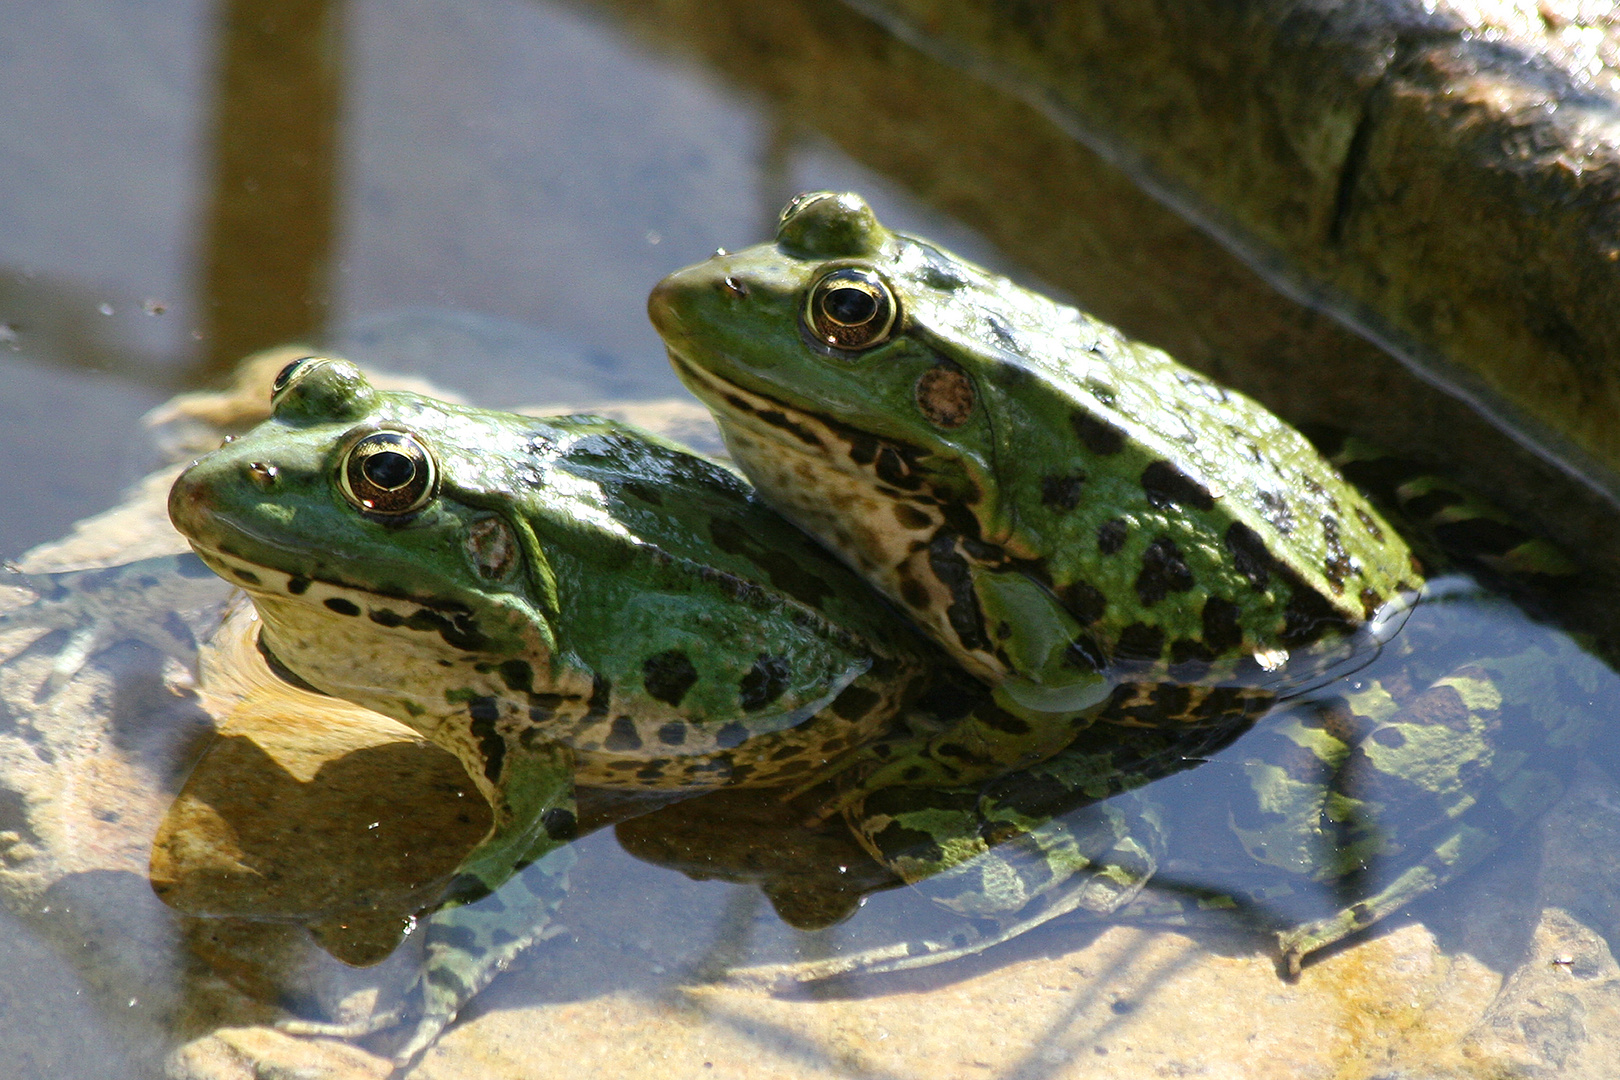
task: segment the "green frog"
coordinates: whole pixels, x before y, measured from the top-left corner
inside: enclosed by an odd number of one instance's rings
[[[1561,555],[1456,488],[1429,480],[1389,484],[1395,500],[1381,509],[1297,431],[1261,406],[1105,324],[916,238],[886,230],[860,196],[818,191],[788,203],[773,241],[680,270],[657,285],[648,305],[679,377],[714,413],[730,451],[761,497],[859,571],[993,692],[996,703],[1025,729],[1016,740],[979,729],[975,715],[868,772],[870,780],[951,782],[964,744],[1022,769],[1075,729],[1239,728],[1268,704],[1292,702],[1247,749],[1248,805],[1231,809],[1228,823],[1255,860],[1342,889],[1343,908],[1280,932],[1282,959],[1295,972],[1305,956],[1368,926],[1481,858],[1510,826],[1539,814],[1560,792],[1562,763],[1586,735],[1591,697],[1609,672],[1567,637],[1511,645],[1476,627],[1496,625],[1497,602],[1466,578],[1433,578],[1449,553],[1506,574],[1567,575]],[[1375,454],[1349,445],[1345,466],[1373,479],[1382,474]],[[1337,686],[1330,679],[1373,662],[1381,664]]]
[[[805,799],[810,820],[841,813],[864,844],[904,880],[937,879],[936,897],[977,921],[951,940],[904,943],[885,958],[956,956],[1077,907],[1106,912],[1128,901],[1153,870],[1152,821],[1138,819],[1127,797],[1056,822],[1051,814],[1113,795],[1185,764],[1184,745],[1148,730],[1127,747],[1076,742],[1031,757],[1027,779],[1045,785],[1041,809],[1018,797],[916,783],[886,801],[886,768],[915,759],[970,714],[981,727],[1020,725],[838,560],[762,504],[734,472],[647,434],[591,415],[542,419],[456,406],[415,394],[378,391],[346,360],[311,357],[291,363],[276,380],[271,419],[190,466],[172,486],[169,515],[208,568],[245,590],[260,615],[259,652],[283,678],[394,717],[456,755],[493,809],[493,828],[460,865],[446,901],[427,921],[425,966],[407,1001],[350,1024],[294,1021],[292,1031],[354,1037],[416,1017],[396,1060],[407,1064],[519,950],[550,933],[579,829],[577,787],[685,796],[725,786],[776,787]],[[934,837],[931,855],[882,842],[897,830]],[[976,776],[1008,772],[1000,764],[962,765]]]

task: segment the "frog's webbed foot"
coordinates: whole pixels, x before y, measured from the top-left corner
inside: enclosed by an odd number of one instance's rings
[[[398,1004],[349,1021],[315,1021],[298,1018],[282,1020],[276,1026],[291,1034],[349,1039],[363,1038],[391,1028],[404,1027],[408,1032],[392,1054],[396,1070],[407,1070],[435,1042],[463,1008],[525,949],[564,930],[551,919],[566,890],[567,874],[576,857],[571,847],[562,847],[529,865],[491,893],[476,880],[457,880],[450,891],[469,897],[463,902],[451,901],[427,919],[425,955],[421,968]]]
[[[0,615],[0,632],[24,627],[40,629],[29,645],[52,631],[63,630],[69,633],[35,699],[45,701],[67,684],[95,654],[122,640],[137,639],[190,666],[195,663],[198,635],[207,631],[232,593],[232,587],[207,569],[193,554],[156,557],[109,568],[32,575],[15,571],[0,577],[0,584],[21,586],[37,594],[33,602]],[[10,660],[24,651],[19,649],[0,659]]]
[[[295,1018],[277,1021],[276,1028],[295,1035],[352,1039],[357,1039],[402,1023],[409,1011],[403,1003],[386,1010],[381,1010],[350,1021],[317,1021]]]

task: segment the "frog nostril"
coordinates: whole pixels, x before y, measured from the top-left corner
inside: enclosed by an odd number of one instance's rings
[[[749,296],[749,289],[746,283],[741,280],[730,275],[726,275],[721,283],[725,291],[739,299]]]
[[[261,462],[250,462],[247,466],[249,477],[255,484],[262,488],[269,488],[274,484],[279,471],[276,466]]]

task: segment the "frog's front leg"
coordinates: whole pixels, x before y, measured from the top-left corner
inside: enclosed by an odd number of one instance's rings
[[[354,1038],[415,1018],[411,1034],[395,1053],[396,1064],[403,1069],[433,1043],[458,1012],[525,948],[561,930],[550,919],[566,890],[568,872],[576,857],[570,845],[577,828],[571,749],[556,743],[528,748],[508,743],[493,782],[483,777],[496,818],[491,831],[458,868],[441,906],[425,921],[425,960],[399,1005],[349,1024],[288,1020],[281,1027],[293,1033]]]

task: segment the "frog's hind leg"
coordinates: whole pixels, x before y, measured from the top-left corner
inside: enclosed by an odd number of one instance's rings
[[[1254,735],[1246,765],[1254,804],[1233,814],[1233,828],[1253,858],[1281,867],[1300,870],[1341,890],[1339,910],[1278,935],[1283,959],[1292,972],[1311,953],[1372,925],[1412,900],[1481,862],[1506,836],[1544,812],[1564,791],[1563,761],[1585,740],[1592,698],[1614,675],[1566,636],[1537,628],[1518,652],[1459,663],[1436,679],[1411,681],[1422,660],[1414,655],[1407,667],[1349,684],[1338,696],[1296,709]],[[1431,624],[1407,629],[1442,636],[1446,623],[1487,621],[1495,605],[1438,603],[1413,616]],[[1502,645],[1487,632],[1464,636],[1470,646]]]
[[[1097,751],[1077,746],[1041,763],[972,788],[886,787],[862,794],[845,805],[844,815],[864,847],[922,894],[963,919],[938,937],[918,938],[822,960],[732,971],[743,979],[813,981],[851,972],[876,973],[922,967],[977,953],[1072,911],[1110,914],[1131,902],[1154,873],[1164,844],[1157,808],[1130,789],[1149,778],[1122,768],[1120,752]],[[1137,748],[1124,759],[1149,763],[1157,752],[1170,761],[1156,732],[1150,748]]]
[[[1580,584],[1583,579],[1575,562],[1548,540],[1527,530],[1518,519],[1467,487],[1418,462],[1395,455],[1377,445],[1336,430],[1318,428],[1305,431],[1308,437],[1351,482],[1368,494],[1391,520],[1402,526],[1402,532],[1428,560],[1488,570],[1524,600],[1524,590],[1555,591]]]

